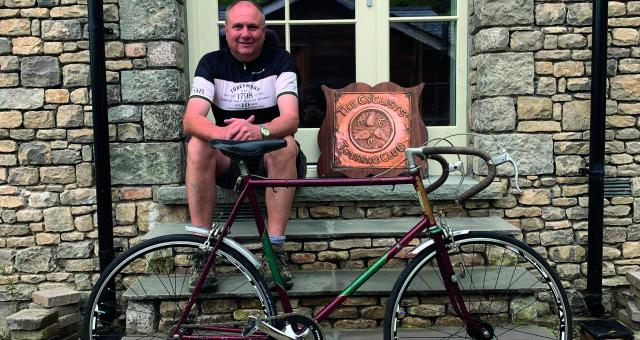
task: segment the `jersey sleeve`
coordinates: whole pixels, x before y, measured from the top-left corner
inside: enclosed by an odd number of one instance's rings
[[[292,94],[298,97],[297,76],[297,70],[294,62],[291,56],[288,52],[284,51],[282,55],[281,62],[281,70],[276,79],[275,85],[276,87],[276,93],[277,97],[278,97],[284,94]]]
[[[211,54],[205,54],[200,60],[196,69],[191,87],[190,98],[195,97],[202,98],[210,102],[213,102],[215,90],[214,82],[213,65]]]

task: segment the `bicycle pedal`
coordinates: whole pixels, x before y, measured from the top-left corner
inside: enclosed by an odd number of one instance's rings
[[[254,317],[253,316],[249,316],[247,320],[247,324],[245,326],[242,331],[242,336],[245,337],[253,335],[258,329],[258,325],[259,321]]]

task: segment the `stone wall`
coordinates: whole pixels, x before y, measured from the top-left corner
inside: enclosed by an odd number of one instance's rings
[[[30,299],[32,291],[61,285],[85,291],[90,289],[98,270],[95,185],[92,144],[93,140],[87,20],[87,0],[7,0],[0,2],[0,268],[0,313],[4,315]],[[105,0],[106,60],[112,166],[114,233],[117,245],[128,246],[129,239],[147,231],[153,186],[177,184],[184,180],[184,149],[181,122],[185,97],[185,12],[183,2],[175,0],[143,0],[129,1]]]
[[[0,315],[10,315],[17,301],[28,302],[33,291],[60,285],[87,292],[96,278],[97,258],[95,203],[86,0],[4,0],[0,6],[0,269]],[[511,171],[506,165],[500,167],[502,187],[509,187],[503,199],[468,202],[464,212],[445,201],[442,206],[456,215],[501,216],[522,228],[524,239],[548,257],[570,290],[584,290],[586,283],[587,178],[579,176],[578,168],[587,165],[591,40],[591,9],[589,1],[470,0],[471,29],[470,130],[499,140],[520,163],[522,194],[516,193],[508,177]],[[186,220],[186,206],[157,204],[159,189],[180,185],[184,174],[184,147],[180,123],[186,95],[184,2],[180,0],[105,1],[107,71],[112,168],[114,231],[116,245],[127,247],[136,242],[154,222]],[[627,284],[624,273],[640,268],[640,195],[640,146],[637,116],[640,112],[640,1],[610,2],[609,95],[607,110],[607,175],[632,179],[632,196],[606,199],[605,214],[604,285],[611,297]],[[410,204],[337,202],[330,204],[297,204],[291,215],[298,218],[387,218],[419,213]],[[310,241],[291,248],[293,262],[303,268],[364,266],[377,248],[361,247],[368,255],[355,259],[340,249],[329,255],[330,243]],[[471,144],[490,149],[489,141],[476,137]],[[578,294],[573,294],[578,313],[583,308]],[[478,165],[473,165],[478,174],[484,170]]]
[[[521,228],[526,241],[548,257],[569,289],[574,292],[586,288],[586,253],[588,217],[588,178],[579,175],[579,169],[588,165],[589,141],[591,32],[592,14],[591,2],[514,0],[475,0],[471,5],[471,93],[470,126],[472,131],[495,139],[507,148],[520,163],[522,194],[516,193],[512,182],[507,196],[500,200],[469,205],[472,214],[487,214],[503,216]],[[605,202],[603,284],[607,295],[611,297],[627,286],[625,272],[637,269],[640,264],[640,204],[640,152],[638,115],[640,111],[640,34],[640,1],[619,2],[609,1],[608,85],[606,147],[606,176],[630,178],[633,193],[629,196],[607,198]],[[578,294],[572,294],[575,312],[582,313],[584,308]],[[483,138],[474,138],[472,144],[490,150],[492,144]],[[499,166],[499,174],[511,174],[508,165]],[[610,312],[612,299],[605,299]],[[480,165],[473,168],[481,173]]]

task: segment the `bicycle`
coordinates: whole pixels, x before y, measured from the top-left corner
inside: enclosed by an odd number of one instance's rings
[[[292,179],[267,179],[250,176],[247,163],[286,145],[284,140],[238,142],[214,140],[209,144],[239,162],[241,173],[237,185],[239,195],[226,223],[210,230],[186,226],[182,234],[152,238],[125,251],[105,269],[92,290],[85,309],[83,339],[154,337],[176,339],[324,339],[319,323],[417,236],[425,239],[410,252],[413,257],[396,281],[386,306],[384,324],[384,339],[423,338],[521,339],[534,337],[565,340],[572,338],[572,320],[567,296],[557,275],[545,260],[529,246],[511,236],[489,232],[451,231],[443,220],[436,221],[426,194],[442,184],[449,174],[449,165],[441,154],[461,154],[480,157],[487,164],[488,174],[482,181],[456,198],[462,202],[487,187],[495,179],[497,165],[511,159],[505,154],[493,158],[485,152],[469,148],[441,147],[409,148],[405,150],[407,174],[393,177]],[[278,271],[256,195],[256,188],[324,186],[360,186],[410,184],[414,186],[423,212],[421,219],[383,255],[328,304],[312,317],[294,312]],[[227,236],[244,198],[249,201],[267,261],[276,285],[276,294],[284,312],[278,313],[271,293],[258,270],[261,265],[254,255]],[[415,164],[418,158],[436,160],[443,169],[442,175],[428,187],[423,186],[420,167]],[[187,288],[194,258],[204,254],[207,260],[192,292]],[[211,293],[201,293],[202,284],[212,269],[216,274],[218,289]]]

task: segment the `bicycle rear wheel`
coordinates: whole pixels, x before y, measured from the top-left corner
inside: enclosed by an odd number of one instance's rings
[[[194,270],[196,257],[203,257],[203,252],[200,248],[205,239],[194,235],[169,235],[148,240],[126,251],[110,264],[97,281],[87,302],[84,317],[83,339],[127,339],[150,338],[167,339],[183,313],[184,307],[191,296],[189,281]],[[240,337],[239,332],[248,316],[273,316],[277,313],[270,294],[261,276],[253,265],[234,250],[224,244],[217,250],[214,269],[218,287],[212,293],[200,293],[182,328],[182,334],[201,335],[227,335]],[[204,329],[202,325],[218,327]]]
[[[488,232],[472,232],[455,237],[455,243],[447,242],[447,248],[455,273],[455,277],[467,309],[475,321],[490,329],[490,337],[477,336],[455,313],[451,306],[436,260],[435,246],[431,245],[414,258],[402,273],[395,284],[386,309],[384,331],[385,339],[422,339],[426,338],[467,339],[553,339],[568,340],[572,338],[572,322],[569,304],[564,290],[558,277],[545,260],[529,246],[509,236]]]

